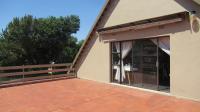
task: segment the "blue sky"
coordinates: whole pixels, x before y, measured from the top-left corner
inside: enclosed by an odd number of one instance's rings
[[[81,21],[80,31],[75,35],[79,40],[84,39],[85,39],[94,22],[105,2],[105,0],[0,0],[0,29],[4,29],[9,22],[14,18],[12,17],[21,17],[25,15],[26,14],[30,14],[38,18],[40,17],[57,16],[55,17],[64,16],[74,14],[79,16]]]

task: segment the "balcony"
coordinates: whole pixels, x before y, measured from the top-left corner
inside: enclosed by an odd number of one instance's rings
[[[100,83],[93,81],[84,80],[75,78],[69,79],[57,80],[39,83],[29,84],[4,88],[0,88],[0,112],[200,112],[200,102],[190,101],[191,100],[178,99],[174,97],[170,96],[160,95],[160,94],[142,91],[140,90],[117,86],[109,84]]]

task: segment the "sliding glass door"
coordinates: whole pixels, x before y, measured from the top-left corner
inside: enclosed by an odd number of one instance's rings
[[[160,43],[159,38],[155,38],[157,39],[146,39],[136,40],[130,41],[116,42],[111,43],[112,47],[112,68],[111,81],[113,82],[122,84],[127,85],[139,87],[151,89],[155,89],[153,90],[159,89],[159,84],[162,83],[166,85],[167,80],[169,80],[169,59],[166,59],[167,55],[169,58],[169,56],[166,52],[166,48],[164,49],[162,48],[164,47],[159,44]],[[167,77],[168,74],[168,79],[165,77],[162,78],[163,82],[158,81],[161,79],[160,76],[163,76],[164,72]],[[162,57],[162,60],[158,58]],[[162,65],[162,69],[160,66],[158,65]]]

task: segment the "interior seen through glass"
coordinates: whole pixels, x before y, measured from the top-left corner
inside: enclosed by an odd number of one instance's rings
[[[112,82],[127,85],[144,88],[156,90],[162,90],[168,92],[169,92],[170,82],[170,54],[169,41],[169,37],[163,37],[161,38],[145,39],[139,40],[116,42],[111,43],[112,45],[112,74],[111,76]]]

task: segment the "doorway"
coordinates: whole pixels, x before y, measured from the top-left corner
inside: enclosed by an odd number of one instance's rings
[[[111,82],[131,86],[145,88],[155,90],[160,90],[168,92],[169,91],[170,83],[170,62],[169,41],[169,37],[163,38],[165,39],[161,38],[143,39],[127,41],[113,42],[111,43],[112,49],[112,67]]]

